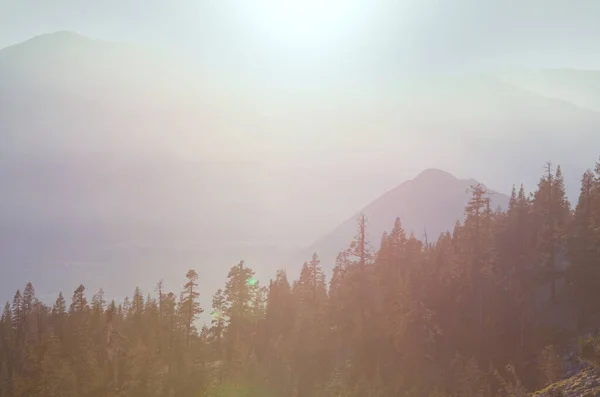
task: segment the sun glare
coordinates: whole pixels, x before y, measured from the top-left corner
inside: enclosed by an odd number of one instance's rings
[[[247,15],[258,30],[275,42],[282,44],[295,51],[313,51],[329,44],[333,41],[342,40],[355,32],[359,28],[361,15],[366,10],[358,2],[333,0],[303,0],[299,1],[291,0],[257,0],[247,5]]]

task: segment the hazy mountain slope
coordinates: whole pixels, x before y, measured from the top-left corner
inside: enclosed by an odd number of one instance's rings
[[[515,85],[532,91],[551,98],[555,98],[570,102],[578,106],[596,111],[600,111],[600,71],[594,70],[554,69],[541,69],[537,70],[517,69],[497,73],[497,76],[503,80]]]
[[[133,46],[92,40],[67,31],[37,37],[0,51],[0,184],[3,193],[0,199],[0,288],[5,300],[28,280],[33,281],[41,296],[52,296],[62,288],[71,288],[81,281],[91,290],[104,286],[108,294],[121,295],[132,292],[123,290],[138,273],[146,291],[163,276],[171,288],[177,289],[187,269],[195,266],[202,275],[201,286],[206,292],[206,303],[217,285],[221,285],[229,267],[243,258],[261,274],[271,274],[266,251],[276,256],[289,245],[296,247],[293,234],[279,238],[271,230],[281,230],[289,215],[284,212],[275,215],[278,205],[270,205],[264,186],[275,185],[282,175],[269,173],[263,164],[243,159],[219,158],[219,151],[236,133],[235,124],[244,125],[245,109],[237,106],[235,95],[223,91],[215,92],[210,77],[202,78],[202,68],[191,71],[171,60]],[[292,187],[284,183],[276,197],[289,195]],[[224,109],[236,114],[239,119],[232,118]]]
[[[127,155],[150,154],[181,154],[183,148],[190,145],[198,151],[210,131],[209,126],[218,120],[219,96],[211,92],[208,84],[201,86],[197,77],[203,71],[197,70],[195,75],[179,63],[149,51],[133,46],[90,39],[68,32],[58,32],[33,38],[25,42],[0,50],[0,120],[3,137],[2,153],[14,154],[23,153],[73,155],[96,153],[119,153]]]
[[[598,113],[528,91],[491,77],[433,78],[402,84],[373,85],[371,92],[358,91],[352,84],[330,85],[314,80],[307,88],[266,87],[238,84],[240,76],[220,80],[197,65],[186,64],[135,46],[94,40],[65,31],[43,36],[0,50],[0,265],[4,271],[0,287],[10,293],[31,277],[41,293],[83,282],[92,290],[106,284],[99,275],[113,277],[106,269],[118,269],[124,286],[143,268],[147,289],[162,275],[178,283],[189,265],[198,268],[207,297],[221,284],[229,266],[242,259],[268,277],[275,266],[298,266],[297,260],[282,264],[288,252],[295,252],[344,219],[357,208],[417,170],[435,167],[474,177],[508,190],[513,183],[535,184],[547,159],[563,164],[569,190],[577,192],[580,174],[597,156],[600,120]],[[416,221],[415,234],[421,235],[424,225]],[[437,233],[434,223],[427,225],[431,236]],[[128,293],[113,283],[116,294]],[[388,229],[394,218],[382,220]],[[524,175],[523,170],[540,170]]]
[[[470,164],[460,172],[487,181],[495,186],[503,186],[507,189],[514,183],[524,182],[528,189],[533,189],[539,178],[539,174],[527,173],[522,170],[543,170],[541,165],[550,160],[555,164],[561,164],[565,173],[568,194],[572,198],[577,198],[580,176],[598,157],[598,148],[600,144],[600,113],[579,106],[565,100],[548,97],[491,76],[480,75],[451,79],[438,79],[422,83],[415,91],[421,93],[411,101],[406,100],[406,130],[425,136],[430,139],[431,145],[424,148],[425,153],[446,147],[448,151],[459,153],[458,163]]]
[[[368,235],[372,248],[377,249],[384,231],[390,231],[396,218],[400,218],[407,233],[414,233],[415,237],[424,240],[426,232],[429,241],[435,241],[441,233],[452,230],[456,221],[462,221],[464,217],[464,208],[470,197],[469,188],[479,182],[472,179],[464,180],[458,179],[445,171],[434,169],[429,169],[422,172],[413,179],[405,182],[380,197],[361,210],[368,218]],[[322,257],[325,264],[329,269],[337,253],[347,248],[349,243],[356,234],[356,216],[352,216],[333,231],[310,247],[304,254],[311,252],[318,252]],[[488,189],[494,210],[497,206],[507,209],[509,197],[503,194]]]

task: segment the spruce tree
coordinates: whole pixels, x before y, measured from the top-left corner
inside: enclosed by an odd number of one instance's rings
[[[592,171],[588,170],[582,175],[580,195],[576,206],[568,244],[568,256],[570,260],[570,266],[568,270],[568,279],[575,294],[575,300],[578,307],[579,317],[579,326],[581,327],[585,324],[586,314],[597,304],[599,295],[598,288],[600,281],[600,267],[598,263],[600,257],[597,253],[594,235],[593,201],[598,192]]]
[[[2,355],[1,355],[3,363],[3,376],[0,376],[1,381],[0,390],[4,394],[8,396],[12,395],[14,388],[14,378],[16,346],[12,321],[13,317],[10,304],[6,302],[0,321],[0,340]]]
[[[550,288],[550,299],[552,303],[556,303],[556,283],[559,261],[564,250],[565,234],[570,213],[568,201],[566,197],[561,169],[557,167],[555,174],[552,173],[552,166],[550,162],[546,166],[546,175],[540,180],[537,190],[534,195],[532,209],[536,223],[538,262],[540,266],[540,272],[543,281],[548,281]]]
[[[226,325],[225,313],[227,309],[227,301],[222,289],[218,289],[213,296],[212,301],[212,311],[211,316],[212,316],[210,332],[211,337],[215,340],[217,351],[220,355],[222,351],[223,337]]]
[[[238,358],[248,353],[247,338],[252,322],[252,304],[257,288],[254,272],[249,268],[244,266],[244,262],[240,261],[238,265],[232,267],[229,271],[224,293],[227,302],[225,314],[228,323],[226,332],[227,336],[227,341],[226,358],[230,360]]]
[[[197,285],[198,275],[195,270],[189,270],[186,275],[187,281],[183,288],[182,295],[181,306],[180,310],[184,321],[186,333],[186,344],[190,344],[190,337],[192,333],[196,331],[194,323],[198,317],[204,310],[200,307],[199,298],[199,292],[197,292],[198,284]]]

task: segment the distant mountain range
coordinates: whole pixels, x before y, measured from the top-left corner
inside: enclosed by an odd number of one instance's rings
[[[429,169],[420,173],[413,179],[407,181],[386,193],[366,206],[359,212],[367,216],[368,224],[367,229],[371,247],[376,250],[379,246],[383,232],[389,232],[393,226],[395,219],[399,217],[407,234],[411,233],[417,238],[423,240],[436,241],[440,234],[452,230],[456,222],[464,220],[464,209],[470,197],[470,188],[480,183],[472,179],[459,179],[447,172],[435,169]],[[320,254],[323,262],[330,270],[337,253],[346,249],[356,234],[358,213],[345,221],[331,232],[303,252],[303,257],[308,257],[310,252],[316,252]],[[493,210],[499,207],[506,210],[508,206],[509,197],[504,194],[487,189]]]
[[[241,77],[216,76],[201,67],[132,45],[93,40],[68,31],[39,36],[0,50],[0,240],[1,290],[11,292],[29,279],[50,296],[81,281],[93,289],[111,284],[107,293],[122,296],[134,278],[147,290],[162,276],[177,289],[188,267],[196,267],[201,275],[204,303],[223,281],[229,266],[244,258],[265,279],[279,266],[299,267],[302,260],[294,255],[363,207],[371,219],[371,240],[375,245],[399,214],[408,229],[421,238],[426,228],[431,240],[461,216],[468,182],[431,170],[374,200],[380,193],[430,166],[475,178],[505,192],[520,181],[532,190],[547,160],[562,164],[570,197],[576,197],[582,172],[596,160],[600,143],[600,116],[596,93],[598,71],[517,71],[458,77],[425,77],[420,80],[401,79],[358,92],[351,84],[333,87],[317,81],[302,87],[265,88],[241,84]],[[325,258],[344,248],[354,233],[353,217],[311,247]],[[501,205],[505,196],[498,194],[497,202]]]
[[[575,105],[597,112],[600,111],[600,71],[594,70],[561,69],[553,70],[530,70],[518,69],[499,72],[495,75],[504,81],[550,98],[555,98],[570,102]]]

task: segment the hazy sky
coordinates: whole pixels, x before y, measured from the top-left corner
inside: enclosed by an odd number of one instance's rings
[[[389,83],[397,77],[417,72],[456,73],[516,66],[600,69],[600,1],[596,0],[384,0],[301,0],[174,0],[0,0],[0,47],[23,41],[33,36],[60,30],[69,30],[94,38],[143,44],[197,59],[206,67],[211,67],[247,97],[240,99],[254,116],[260,113],[264,126],[255,128],[273,153],[289,156],[288,152],[272,149],[281,146],[303,147],[312,152],[320,149],[331,163],[334,148],[346,156],[357,156],[350,149],[360,148],[365,164],[393,161],[400,151],[412,161],[411,173],[432,166],[448,168],[461,157],[460,147],[447,154],[451,142],[437,140],[418,147],[415,136],[404,136],[404,149],[389,144],[389,134],[397,135],[398,102],[387,98],[404,91]],[[438,148],[441,154],[424,158],[413,154]],[[373,133],[361,134],[373,130],[389,131],[377,138]],[[245,118],[237,116],[237,126],[245,125]],[[342,149],[341,135],[351,143]],[[245,83],[252,84],[249,90],[242,88]],[[366,140],[372,150],[366,150]],[[294,106],[301,98],[304,102]]]
[[[255,127],[274,154],[285,152],[271,149],[281,146],[303,147],[309,151],[322,150],[331,163],[334,147],[348,156],[356,156],[349,149],[360,148],[365,164],[396,158],[400,149],[389,144],[389,134],[397,135],[398,102],[385,97],[401,94],[403,90],[389,84],[397,77],[414,73],[456,73],[516,66],[600,69],[600,1],[596,0],[384,0],[301,0],[178,0],[174,1],[154,0],[0,0],[0,48],[41,34],[62,30],[74,31],[93,38],[142,44],[195,59],[218,72],[222,79],[250,98],[240,98],[253,115],[261,114],[263,126]],[[403,149],[413,165],[411,173],[428,166],[446,167],[462,156],[459,149],[452,151],[454,158],[444,159],[442,154],[418,161],[411,154],[438,147],[448,149],[450,142],[437,140],[416,151],[416,137],[405,136],[404,143],[411,149]],[[352,130],[365,131],[374,129],[388,132],[377,137],[373,134],[352,134]],[[342,150],[341,135],[352,143]],[[246,121],[239,115],[235,121],[242,126]],[[242,87],[246,83],[251,85],[248,91]],[[373,150],[367,151],[365,139]]]
[[[600,68],[600,0],[458,0],[454,1],[428,0],[393,0],[379,1],[359,0],[299,1],[263,0],[242,1],[230,0],[103,0],[0,0],[0,48],[33,36],[58,30],[70,30],[96,38],[143,43],[199,58],[223,71],[273,79],[280,77],[285,81],[285,71],[304,71],[311,75],[318,72],[331,78],[343,76],[349,77],[414,71],[457,72],[508,66]]]

